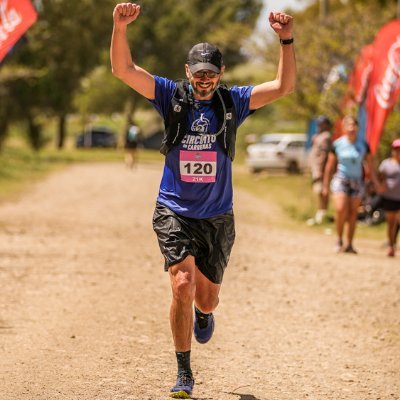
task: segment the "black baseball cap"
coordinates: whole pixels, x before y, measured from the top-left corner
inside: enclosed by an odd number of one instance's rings
[[[211,44],[207,43],[199,43],[192,47],[188,54],[187,64],[189,65],[189,70],[193,73],[197,72],[201,70],[210,70],[217,73],[220,73],[223,64],[223,60],[222,55],[219,49],[215,46]]]

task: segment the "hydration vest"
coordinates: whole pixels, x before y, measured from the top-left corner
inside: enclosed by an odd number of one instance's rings
[[[168,114],[165,120],[165,130],[163,140],[160,148],[160,152],[165,155],[175,145],[179,144],[188,132],[188,115],[190,107],[194,107],[194,100],[187,80],[181,80],[176,82],[176,88],[171,101]],[[229,158],[233,161],[235,154],[235,146],[237,126],[237,119],[235,106],[229,89],[225,86],[219,86],[212,99],[211,107],[217,118],[218,122],[217,133],[222,128],[225,120],[225,126],[221,133],[217,135],[217,140],[225,151]],[[216,92],[219,91],[221,98]]]

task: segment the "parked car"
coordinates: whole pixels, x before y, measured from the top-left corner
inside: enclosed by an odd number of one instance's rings
[[[142,143],[143,148],[148,149],[159,150],[161,146],[164,135],[164,130],[157,130],[143,138]]]
[[[307,166],[307,155],[305,147],[307,139],[306,134],[294,133],[287,134],[279,133],[263,134],[257,143],[251,144],[247,147],[247,157],[246,162],[251,171],[255,173],[265,170],[272,169],[284,169],[291,173],[298,173],[304,170]]]
[[[76,148],[93,148],[95,147],[100,148],[117,148],[118,139],[117,134],[111,129],[107,127],[101,126],[95,126],[85,130],[85,131],[79,134],[76,139]]]

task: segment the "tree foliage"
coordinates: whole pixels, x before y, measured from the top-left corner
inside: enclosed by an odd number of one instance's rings
[[[23,78],[18,79],[19,90],[10,96],[9,83],[0,83],[0,96],[2,103],[0,115],[7,115],[7,109],[14,106],[22,112],[14,117],[25,119],[36,135],[35,116],[39,113],[59,117],[59,133],[58,144],[61,148],[64,142],[65,122],[67,114],[73,112],[76,105],[83,107],[83,111],[111,112],[123,109],[121,100],[125,98],[133,105],[138,99],[133,100],[133,93],[120,85],[113,83],[106,68],[111,68],[107,57],[112,27],[112,12],[116,2],[109,0],[55,0],[44,3],[43,10],[38,21],[28,32],[28,42],[9,60],[7,68],[13,69],[19,66],[26,66],[32,73],[29,83]],[[234,64],[242,61],[243,57],[240,50],[240,43],[252,32],[262,5],[261,0],[228,0],[221,2],[193,0],[142,0],[142,14],[129,29],[129,40],[135,61],[152,73],[169,76],[175,78],[182,76],[186,53],[192,45],[201,41],[211,41],[220,46],[225,52],[227,62]],[[75,101],[78,92],[82,95]],[[10,78],[10,82],[16,82],[15,78]],[[3,104],[6,98],[8,105]],[[93,95],[89,94],[90,88]]]
[[[10,81],[18,86],[18,90],[14,90],[9,98],[4,99],[12,107],[21,111],[13,117],[26,120],[33,137],[40,135],[40,127],[34,122],[40,113],[59,117],[59,136],[58,141],[59,147],[63,147],[65,127],[65,117],[72,109],[73,98],[80,85],[80,79],[99,63],[101,55],[108,43],[110,29],[108,25],[110,20],[109,12],[112,2],[108,0],[58,0],[46,3],[37,23],[27,32],[28,42],[18,50],[3,68],[10,70],[23,66],[30,70],[30,79],[10,77]],[[40,140],[33,139],[32,143],[39,147]]]
[[[295,17],[295,42],[298,74],[296,90],[292,95],[272,105],[272,115],[277,119],[286,119],[307,121],[319,114],[328,115],[332,120],[336,120],[342,112],[341,105],[343,97],[348,89],[347,79],[362,48],[366,45],[372,43],[381,27],[396,17],[398,0],[330,0],[329,15],[321,20],[318,0],[302,11],[293,13]],[[388,119],[378,151],[378,159],[387,156],[389,145],[394,138],[399,136],[400,113],[399,115],[400,100]],[[277,44],[271,41],[264,52],[268,55],[266,61],[276,63]],[[336,81],[329,82],[335,69],[344,69],[344,74]]]
[[[347,73],[351,72],[355,61],[361,49],[366,45],[372,42],[380,28],[395,16],[395,6],[391,5],[384,8],[378,5],[376,1],[358,1],[349,3],[345,6],[339,3],[332,7],[329,16],[323,21],[318,20],[318,10],[316,6],[312,6],[296,17],[296,39],[298,78],[296,91],[290,100],[297,105],[293,109],[294,115],[307,118],[320,113],[328,115],[334,119],[338,116],[341,99],[346,89],[346,80],[340,79],[330,85],[326,83],[333,67],[342,66]]]
[[[261,0],[228,0],[223,3],[210,1],[188,0],[183,1],[167,0],[160,2],[156,0],[148,0],[142,4],[140,17],[128,27],[128,40],[135,63],[154,74],[176,79],[184,76],[184,66],[189,49],[196,43],[206,41],[211,42],[220,47],[224,55],[225,63],[230,66],[236,65],[245,59],[241,51],[241,44],[252,32],[261,8]],[[111,107],[115,111],[127,110],[128,124],[133,118],[133,114],[137,105],[147,104],[141,97],[121,84],[111,83],[109,71],[102,68],[85,83],[94,88],[96,80],[103,79],[113,87],[106,90],[109,104],[103,104],[100,110],[109,112]],[[79,96],[81,106],[83,99],[87,107],[92,110],[99,105],[98,96],[94,96],[99,90],[90,90],[86,87],[84,95]],[[121,99],[125,100],[125,106],[121,108]]]
[[[344,2],[338,0],[331,2],[328,16],[323,20],[319,19],[318,7],[316,3],[296,15],[296,44],[298,75],[296,92],[286,100],[284,105],[292,118],[307,120],[319,114],[326,114],[334,121],[340,116],[342,100],[347,90],[347,79],[362,48],[366,45],[372,43],[381,27],[396,17],[397,0],[380,1],[376,0],[357,0]],[[388,120],[382,138],[378,156],[382,157],[386,152],[387,143],[398,134],[398,127],[399,119],[398,114],[394,111]],[[334,68],[344,68],[345,72],[338,80],[329,82]]]
[[[40,146],[41,141],[33,138],[40,135],[41,116],[59,117],[58,145],[63,146],[66,116],[70,113],[78,111],[83,114],[120,112],[127,109],[130,118],[136,107],[145,104],[144,100],[111,75],[108,52],[112,27],[112,11],[116,2],[109,0],[54,0],[45,3],[38,22],[28,30],[27,42],[18,49],[1,68],[0,85],[0,144],[9,122],[25,120],[32,137],[31,143],[35,146]],[[342,65],[349,73],[361,48],[372,41],[380,27],[395,17],[397,0],[330,0],[329,16],[322,21],[319,16],[318,0],[302,11],[295,13],[295,42],[297,58],[298,78],[296,93],[267,108],[278,111],[267,114],[269,119],[274,113],[281,118],[300,119],[305,120],[321,112],[335,118],[346,84],[345,80],[339,80],[329,86],[326,82],[334,66]],[[242,65],[249,53],[242,50],[248,47],[248,39],[252,34],[262,6],[262,0],[226,0],[222,2],[202,0],[143,0],[141,16],[128,28],[128,39],[135,62],[152,73],[176,79],[183,76],[187,52],[196,43],[206,41],[214,43],[222,49],[228,70],[227,78],[235,65]],[[273,78],[279,52],[277,40],[266,42],[261,54],[266,56],[267,67],[262,70],[266,80]]]

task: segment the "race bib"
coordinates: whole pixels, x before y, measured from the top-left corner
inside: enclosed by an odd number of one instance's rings
[[[211,183],[216,181],[217,159],[217,153],[214,151],[190,151],[180,150],[180,170],[181,180],[185,182],[198,183]]]

